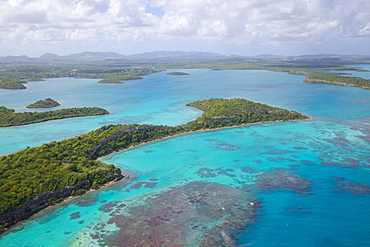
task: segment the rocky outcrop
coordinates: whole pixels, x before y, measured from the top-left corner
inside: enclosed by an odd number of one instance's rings
[[[44,193],[25,203],[24,203],[22,207],[10,212],[5,213],[0,216],[0,225],[5,225],[10,226],[15,224],[18,222],[28,218],[32,215],[49,206],[57,203],[62,201],[73,194],[74,195],[82,195],[91,188],[93,181],[85,180],[78,184],[71,186],[65,186],[62,190],[50,191]],[[108,177],[108,181],[119,181],[125,177],[120,173],[118,174],[112,174]],[[5,231],[5,228],[0,228],[0,233]],[[78,193],[75,192],[78,191]]]

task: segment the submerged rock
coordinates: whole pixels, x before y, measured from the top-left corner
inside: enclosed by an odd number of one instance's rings
[[[347,192],[360,195],[363,194],[370,194],[370,187],[369,185],[356,183],[343,181],[343,179],[341,178],[334,178],[334,180],[338,180],[337,181],[336,185],[341,189]]]
[[[235,235],[253,222],[256,215],[256,210],[259,206],[259,202],[251,197],[247,192],[224,185],[212,183],[197,182],[193,182],[186,185],[174,188],[146,199],[138,206],[124,208],[125,211],[111,218],[107,224],[113,224],[120,229],[113,234],[105,235],[103,241],[110,246],[236,246]]]
[[[300,194],[307,193],[311,190],[309,187],[312,182],[306,179],[299,177],[288,172],[283,169],[279,168],[275,168],[268,171],[262,173],[256,180],[255,187],[259,189],[270,190],[285,188]]]

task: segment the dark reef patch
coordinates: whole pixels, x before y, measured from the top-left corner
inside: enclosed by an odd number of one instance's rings
[[[323,159],[318,158],[321,160],[322,160],[322,164],[329,166],[338,166],[352,168],[357,168],[361,165],[359,165],[359,160],[346,158],[346,159],[341,162],[324,161]]]
[[[293,207],[289,209],[289,211],[296,212],[311,212],[311,210],[303,207],[301,206],[295,206],[297,207]]]
[[[336,184],[340,189],[350,193],[361,195],[370,193],[370,187],[369,185],[356,183],[343,181],[343,179],[341,178],[336,177],[332,179],[336,181]],[[334,191],[337,192],[341,192],[339,191]]]
[[[211,169],[203,167],[204,168],[200,168],[197,172],[195,172],[199,177],[204,178],[216,177],[217,176],[214,171],[215,170]]]
[[[217,148],[222,149],[220,150],[230,151],[239,150],[240,148],[239,146],[233,145],[225,142],[221,142],[216,139],[207,139],[207,141],[212,142],[214,142],[216,144]]]
[[[114,224],[121,229],[113,234],[95,234],[94,238],[103,238],[105,243],[111,246],[120,246],[124,243],[125,246],[236,246],[235,240],[235,235],[248,226],[248,224],[253,223],[256,216],[256,210],[259,206],[259,202],[251,197],[249,193],[227,186],[213,183],[193,182],[186,185],[174,188],[166,192],[157,194],[156,196],[145,199],[142,206],[136,206],[129,208],[125,208],[127,213],[114,216],[108,222],[108,224]],[[213,221],[212,227],[208,224]]]
[[[281,162],[283,161],[296,162],[296,160],[288,158],[280,157],[269,157],[268,160],[274,162]]]
[[[106,212],[110,212],[114,210],[114,206],[115,207],[117,206],[119,202],[109,202],[111,203],[107,203],[102,205],[98,208],[100,212],[101,211]]]
[[[249,167],[242,167],[241,170],[243,173],[255,174],[261,172],[259,171]]]
[[[80,212],[75,212],[71,214],[70,215],[70,219],[69,217],[70,220],[80,218],[81,216],[80,217]]]
[[[137,189],[142,187],[143,185],[146,188],[153,188],[155,187],[157,183],[153,182],[141,182],[134,184],[132,187],[133,189]]]
[[[288,172],[287,173],[287,169],[281,168],[274,168],[264,172],[258,176],[256,182],[254,186],[259,189],[268,190],[273,190],[278,189],[285,188],[297,193],[301,194],[308,193],[310,190],[309,186],[312,182],[306,179],[299,177]]]
[[[302,160],[299,162],[302,164],[309,165],[313,165],[316,163],[312,161]]]
[[[345,138],[338,137],[336,138],[328,139],[324,139],[324,141],[325,141],[332,144],[342,146],[348,146],[351,142]]]
[[[256,132],[253,132],[248,134],[251,136],[256,137],[262,137],[262,135],[261,135]]]
[[[201,168],[197,171],[194,173],[196,174],[202,178],[206,178],[215,177],[219,175],[224,175],[230,177],[235,177],[237,176],[231,173],[231,172],[235,171],[234,170],[230,168],[228,169],[221,169],[223,168],[215,169],[211,169],[203,167],[204,168]]]
[[[90,206],[96,203],[96,198],[92,195],[88,193],[86,194],[82,197],[78,198],[78,200],[76,200],[76,204],[79,206]]]
[[[297,146],[292,148],[295,148],[293,149],[300,150],[308,150],[308,148]]]

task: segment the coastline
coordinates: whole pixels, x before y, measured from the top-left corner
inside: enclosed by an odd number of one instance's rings
[[[91,188],[83,193],[78,195],[69,196],[61,199],[61,201],[55,203],[50,205],[31,215],[27,218],[20,221],[8,227],[1,230],[0,231],[0,236],[18,225],[23,223],[28,220],[33,216],[42,211],[48,208],[54,207],[63,203],[65,203],[71,201],[80,197],[90,192],[92,192],[97,191],[101,189],[109,186],[123,181],[126,179],[130,179],[131,177],[124,174],[121,175],[125,176],[121,179],[117,181],[111,181],[98,187],[99,188]]]
[[[257,125],[262,124],[271,123],[290,122],[307,121],[311,121],[315,118],[307,118],[307,119],[287,120],[268,121],[264,122],[260,122],[250,123],[238,125],[228,126],[209,129],[204,129],[186,132],[172,135],[142,143],[135,145],[122,149],[119,150],[100,157],[95,160],[99,161],[106,157],[123,151],[132,149],[140,147],[149,144],[157,142],[166,140],[172,138],[178,137],[184,135],[192,134],[196,133],[217,131],[219,130],[230,129],[245,126]]]
[[[228,126],[208,129],[203,129],[170,135],[165,137],[145,142],[125,148],[97,158],[96,160],[99,161],[103,158],[107,156],[112,155],[125,150],[128,150],[139,147],[156,142],[165,140],[170,138],[174,138],[179,136],[197,133],[206,132],[210,132],[241,127],[246,126],[264,124],[269,123],[290,122],[305,121],[312,120],[312,118],[308,118],[306,119],[284,120],[270,121],[260,122],[248,123],[237,125]],[[132,177],[122,174],[123,178],[117,181],[111,181],[107,183],[96,188],[91,188],[78,195],[70,196],[64,198],[59,202],[49,205],[44,208],[52,207],[60,204],[66,202],[73,200],[89,192],[96,191],[122,181],[126,179]],[[7,231],[20,223],[21,223],[28,219],[29,217],[25,219],[20,221],[13,225],[9,228],[5,228],[0,234],[1,234]],[[44,210],[42,209],[37,212]]]

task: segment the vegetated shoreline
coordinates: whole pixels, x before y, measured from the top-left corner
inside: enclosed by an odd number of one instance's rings
[[[185,124],[173,127],[158,125],[108,125],[80,136],[66,140],[47,143],[39,147],[26,149],[0,159],[5,175],[9,171],[13,173],[18,171],[22,174],[27,173],[27,177],[33,177],[38,171],[40,165],[44,166],[51,162],[51,172],[55,169],[71,177],[76,182],[66,183],[65,179],[53,182],[52,189],[46,188],[28,195],[27,199],[21,196],[10,200],[7,189],[3,191],[4,204],[1,209],[5,212],[0,215],[2,224],[6,223],[1,230],[5,230],[9,227],[29,217],[50,205],[54,205],[59,203],[72,195],[77,197],[93,189],[99,188],[103,185],[109,186],[111,181],[118,181],[125,177],[120,168],[113,165],[104,164],[99,159],[107,155],[154,142],[176,137],[182,135],[208,131],[216,131],[229,128],[266,123],[309,120],[310,118],[300,113],[242,99],[227,99],[214,98],[206,100],[198,101],[186,104],[204,111],[203,116]],[[102,182],[98,175],[87,179],[85,173],[77,173],[85,167],[75,159],[79,157],[94,166],[102,166],[107,177]],[[36,170],[32,171],[9,168],[9,163],[21,158],[27,159],[29,167]],[[33,188],[35,182],[24,179],[17,186],[18,190]],[[21,206],[10,211],[8,205],[16,200]],[[44,183],[50,172],[42,175],[43,179],[36,183]],[[4,185],[18,182],[4,178]],[[22,188],[24,181],[31,183],[30,187]],[[53,154],[58,155],[58,159],[47,159]],[[82,179],[75,175],[80,174]]]
[[[61,198],[61,201],[57,202],[54,203],[47,206],[32,214],[28,217],[8,227],[1,229],[0,230],[0,239],[2,234],[15,227],[25,222],[31,218],[29,217],[31,217],[44,210],[45,209],[58,206],[59,205],[60,205],[69,201],[72,201],[88,193],[100,190],[111,185],[121,182],[126,179],[129,179],[133,176],[126,176],[126,175],[122,173],[123,178],[122,178],[119,180],[114,180],[110,181],[105,184],[98,186],[100,187],[95,188],[91,188],[83,193],[78,195],[68,196],[64,198]]]
[[[69,108],[65,108],[57,110],[44,111],[36,112],[30,112],[32,111],[16,113],[15,114],[14,109],[9,109],[0,105],[1,109],[4,109],[9,112],[1,112],[0,110],[0,115],[3,119],[0,119],[0,127],[10,127],[27,125],[32,124],[40,123],[48,121],[80,117],[86,117],[107,115],[111,113],[105,109],[97,107],[91,107]]]
[[[170,139],[193,134],[205,132],[214,132],[222,130],[256,125],[274,123],[292,122],[305,121],[310,121],[314,118],[307,118],[309,119],[285,120],[270,121],[251,123],[237,125],[221,127],[212,129],[204,129],[175,134],[171,136],[168,136],[154,140],[142,143],[125,148],[120,150],[114,151],[111,153],[98,158],[95,160],[100,161],[105,158],[116,154],[120,152],[132,150],[143,146],[158,142],[164,141]],[[96,188],[91,188],[83,193],[84,194],[69,196],[64,198],[63,197],[61,201],[48,206],[33,214],[32,215],[36,214],[44,209],[57,206],[63,203],[74,200],[88,193],[94,192],[110,186],[124,181],[124,180],[133,178],[136,174],[129,171],[125,172],[122,169],[122,167],[118,167],[121,169],[123,177],[122,179],[115,181],[110,181]],[[0,235],[5,232],[18,225],[23,223],[30,218],[26,218],[7,228],[2,231],[0,231]]]
[[[259,122],[242,124],[238,125],[221,127],[216,128],[204,129],[192,131],[181,133],[175,134],[170,136],[166,136],[159,139],[149,141],[138,144],[112,152],[106,155],[97,158],[98,162],[105,158],[118,153],[131,150],[134,149],[147,145],[154,143],[163,141],[169,139],[175,138],[181,136],[189,135],[198,133],[207,132],[214,132],[227,129],[231,129],[241,127],[245,127],[249,126],[265,124],[272,123],[294,122],[307,121],[311,121],[315,119],[313,118],[309,118],[305,119],[283,120],[271,121]]]
[[[147,145],[158,142],[164,141],[170,139],[193,134],[205,132],[214,132],[222,130],[256,125],[272,123],[292,122],[305,121],[310,121],[314,118],[308,118],[310,119],[294,120],[284,120],[260,122],[244,124],[231,126],[227,126],[213,129],[205,129],[176,134],[171,136],[167,136],[162,138],[146,142],[145,142],[116,151],[104,156],[97,158],[98,162],[105,158],[118,153],[131,150]],[[115,181],[111,181],[96,188],[91,188],[83,194],[79,195],[70,196],[65,198],[59,203],[52,205],[50,205],[46,208],[58,206],[60,203],[71,201],[91,192],[97,191],[110,186],[124,181],[124,180],[134,178],[135,174],[129,171],[126,173],[124,172],[122,173],[123,177],[121,180]],[[26,219],[16,224],[16,225],[21,223],[27,220]],[[119,167],[122,171],[122,167]]]

